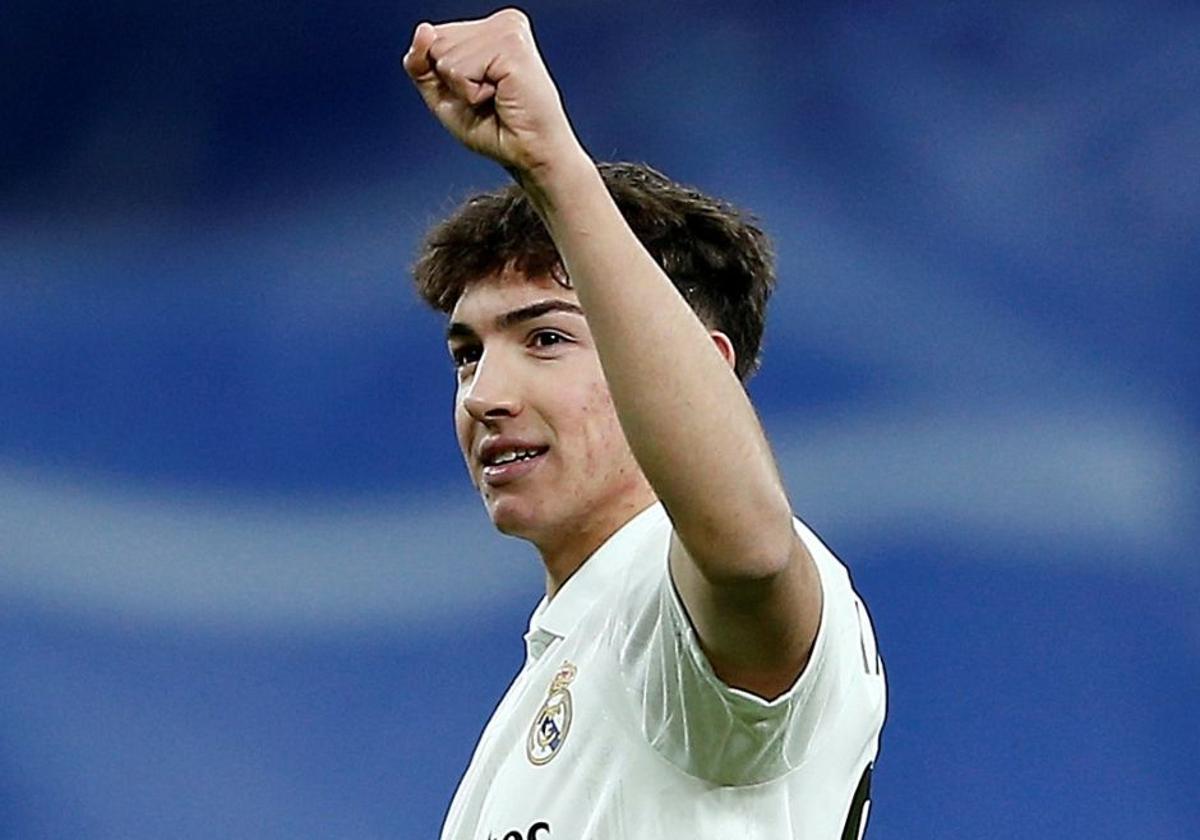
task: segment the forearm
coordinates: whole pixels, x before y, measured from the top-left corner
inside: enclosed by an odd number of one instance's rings
[[[546,223],[583,308],[616,414],[639,466],[671,516],[676,533],[669,554],[673,580],[717,673],[730,676],[734,684],[772,698],[792,684],[807,658],[820,617],[821,593],[815,565],[792,529],[791,511],[761,426],[741,386],[711,335],[626,225],[596,169],[574,137],[556,89],[538,53],[526,15],[508,8],[481,20],[418,25],[403,65],[432,112],[461,143],[507,167],[520,181]]]
[[[676,531],[705,576],[714,581],[764,576],[777,572],[788,557],[793,540],[790,508],[763,430],[743,388],[701,321],[629,229],[592,163],[579,148],[561,154],[555,171],[542,170],[519,179],[547,224],[585,312],[620,422],[635,458],[672,517]]]

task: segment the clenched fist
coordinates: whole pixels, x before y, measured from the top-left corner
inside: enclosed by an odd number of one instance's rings
[[[440,24],[420,23],[402,63],[431,111],[456,138],[474,151],[497,161],[523,180],[549,168],[565,156],[580,156],[583,151],[568,121],[556,87],[538,51],[528,17],[518,9],[504,9],[484,19]]]

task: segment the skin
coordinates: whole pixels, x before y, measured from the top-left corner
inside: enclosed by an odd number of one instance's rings
[[[513,419],[564,441],[585,442],[578,452],[558,452],[537,487],[484,499],[498,526],[535,542],[547,567],[549,593],[609,534],[645,504],[641,486],[626,484],[625,460],[592,489],[604,502],[593,524],[572,537],[583,504],[550,493],[594,454],[618,456],[610,420],[584,419],[583,408],[611,409],[642,477],[667,510],[674,526],[669,562],[672,578],[714,670],[727,683],[770,699],[789,688],[808,660],[821,618],[821,590],[813,560],[793,530],[791,508],[759,421],[731,367],[732,352],[704,326],[628,228],[568,120],[556,87],[538,52],[529,21],[519,10],[507,9],[481,20],[418,25],[403,65],[433,114],[466,148],[499,162],[522,186],[553,238],[584,314],[596,363],[561,365],[564,376],[578,377],[570,405],[549,401],[530,376],[522,399],[536,398]],[[479,377],[495,358],[523,373],[511,349],[488,356],[486,341]],[[463,420],[459,440],[469,440],[484,419]],[[607,398],[596,387],[596,364],[607,387]],[[460,386],[461,412],[471,415]],[[485,306],[471,318],[496,314]]]
[[[450,316],[452,331],[448,346],[458,376],[454,416],[457,439],[472,481],[498,531],[536,544],[546,566],[548,594],[552,595],[610,534],[657,499],[624,439],[586,319],[579,313],[556,311],[505,326],[496,324],[500,316],[551,300],[578,306],[576,295],[548,278],[532,279],[513,271],[476,282],[462,295]],[[478,447],[490,435],[512,436],[550,447],[533,472],[514,482],[493,488],[485,482]]]

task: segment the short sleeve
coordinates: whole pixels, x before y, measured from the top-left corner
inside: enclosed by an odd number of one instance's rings
[[[656,751],[689,775],[723,785],[750,785],[775,779],[802,765],[831,738],[843,749],[861,749],[878,736],[884,704],[882,669],[869,620],[843,566],[799,520],[796,528],[816,561],[823,592],[822,614],[813,652],[804,670],[786,693],[770,701],[723,683],[709,664],[667,570],[664,545],[661,569],[638,586],[641,592],[627,592],[625,624],[620,630],[617,661],[645,738]]]

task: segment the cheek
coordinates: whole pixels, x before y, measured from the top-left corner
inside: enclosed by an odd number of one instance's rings
[[[456,439],[461,453],[465,462],[473,485],[477,484],[476,477],[471,467],[468,454],[471,446],[471,434],[472,428],[470,418],[457,400],[453,409],[453,421]]]
[[[465,414],[460,404],[456,402],[454,406],[452,416],[456,439],[461,450],[465,451],[467,447],[467,440],[469,433],[469,427],[465,419]]]
[[[469,416],[466,412],[460,399],[456,396],[452,408],[452,418],[457,438],[461,441],[465,438],[469,431]]]
[[[583,403],[583,425],[588,430],[587,465],[590,476],[624,477],[638,468],[629,450],[607,388],[602,384],[596,384],[590,388]]]

